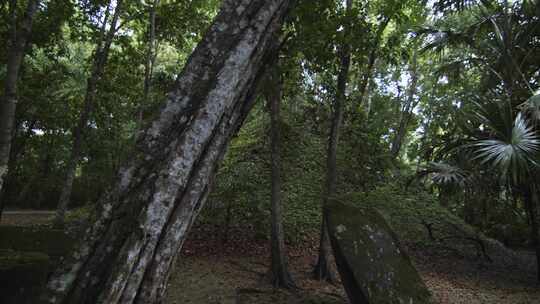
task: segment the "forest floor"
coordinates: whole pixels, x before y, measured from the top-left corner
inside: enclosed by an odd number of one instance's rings
[[[310,272],[316,259],[316,240],[306,242],[303,246],[289,247],[290,266],[292,274],[299,289],[290,291],[276,290],[268,284],[267,275],[269,258],[267,254],[267,242],[242,239],[229,240],[225,246],[213,236],[196,230],[186,243],[171,278],[168,288],[167,304],[189,303],[203,304],[347,304],[346,296],[339,282],[334,285],[311,280]],[[409,248],[410,255],[426,284],[433,294],[437,304],[540,304],[540,289],[535,280],[534,256],[531,252],[521,251],[516,253],[518,265],[498,263],[459,257],[449,252],[446,256]]]
[[[310,273],[316,258],[316,239],[306,240],[301,245],[289,246],[290,268],[298,289],[290,291],[276,290],[271,287],[266,277],[268,266],[267,241],[253,241],[252,237],[243,236],[237,231],[230,234],[235,237],[224,244],[219,239],[215,228],[194,228],[172,273],[168,289],[167,304],[189,303],[202,304],[343,304],[348,302],[339,281],[334,285],[315,281],[311,279]],[[415,265],[439,304],[540,304],[540,288],[535,279],[534,255],[526,250],[516,252],[511,262],[501,263],[499,258],[492,262],[456,256],[452,251],[446,254],[411,248],[407,248]],[[48,213],[8,212],[3,217],[1,225],[13,225],[22,226],[51,223],[52,214]]]

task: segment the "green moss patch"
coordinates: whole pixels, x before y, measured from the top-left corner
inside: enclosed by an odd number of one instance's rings
[[[75,241],[72,237],[68,236],[64,231],[52,229],[45,227],[26,227],[0,226],[0,250],[8,250],[34,252],[42,252],[52,257],[59,257],[65,255],[73,248]]]
[[[4,270],[9,269],[16,267],[31,266],[47,264],[49,263],[49,257],[45,254],[37,252],[23,252],[8,250],[0,250],[0,270]]]
[[[46,254],[35,252],[23,252],[8,250],[0,250],[0,303],[5,304],[24,304],[37,303],[37,299],[44,285],[48,275],[50,262],[49,258]]]

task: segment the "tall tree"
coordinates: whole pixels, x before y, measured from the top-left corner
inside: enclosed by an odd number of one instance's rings
[[[45,297],[50,303],[161,303],[170,270],[193,222],[206,200],[213,176],[231,138],[241,125],[253,103],[256,83],[264,71],[264,63],[273,38],[289,10],[289,0],[225,0],[213,24],[188,61],[159,116],[138,140],[137,150],[121,170],[112,190],[101,198],[93,226],[72,258],[51,277]]]
[[[17,84],[19,77],[19,73],[25,53],[28,46],[31,33],[33,20],[39,4],[39,0],[28,0],[24,16],[18,19],[17,12],[17,0],[11,0],[9,2],[10,20],[11,18],[9,45],[7,60],[7,70],[4,85],[4,93],[0,103],[0,193],[2,193],[3,184],[8,172],[8,167],[11,149],[17,103]],[[3,204],[0,208],[0,218],[3,207]]]
[[[77,167],[81,158],[84,139],[84,133],[87,128],[88,123],[96,101],[98,83],[103,75],[108,58],[111,46],[118,29],[117,25],[123,8],[123,0],[118,0],[115,3],[112,19],[109,25],[110,12],[113,2],[109,1],[105,11],[105,16],[101,27],[97,45],[94,54],[91,74],[87,81],[87,86],[82,109],[77,124],[73,130],[71,153],[66,168],[64,183],[62,187],[57,209],[56,213],[55,224],[61,227],[64,223],[65,215],[70,201]]]
[[[405,102],[401,107],[400,116],[400,120],[399,124],[398,129],[394,137],[391,148],[391,155],[392,159],[396,159],[399,155],[404,141],[407,134],[407,128],[409,125],[412,118],[414,108],[415,108],[418,102],[415,98],[416,97],[419,73],[418,68],[418,61],[416,47],[413,52],[410,64],[410,78],[408,91],[407,96]]]
[[[157,54],[156,31],[156,14],[157,8],[160,2],[159,0],[154,0],[150,6],[148,14],[149,19],[148,32],[148,41],[146,54],[145,67],[145,73],[143,91],[142,102],[148,101],[151,91],[152,80],[155,61]],[[144,112],[144,104],[142,103],[139,106],[138,120],[139,128],[142,124]]]
[[[391,54],[401,46],[392,41],[397,35],[402,36],[396,41],[401,41],[408,30],[404,32],[410,25],[417,16],[417,14],[423,10],[419,5],[419,1],[398,1],[390,0],[388,1],[373,2],[373,8],[368,9],[368,12],[373,9],[373,13],[366,16],[367,25],[365,26],[368,31],[366,44],[368,47],[365,54],[367,61],[360,67],[363,71],[360,76],[360,80],[358,88],[359,95],[354,106],[360,113],[362,106],[368,116],[371,107],[370,100],[373,80],[378,62],[383,61],[388,61],[392,56]],[[371,18],[377,20],[376,24],[369,26]],[[371,5],[367,4],[368,8]],[[385,49],[383,54],[383,47]]]
[[[294,284],[292,277],[288,269],[288,260],[285,247],[282,212],[281,185],[281,158],[280,154],[281,144],[281,123],[280,110],[283,93],[283,79],[278,65],[276,65],[267,73],[268,82],[268,86],[265,90],[266,99],[269,107],[271,120],[270,136],[271,156],[271,256],[270,276],[272,284],[276,287],[293,288]]]
[[[359,89],[360,93],[359,101],[358,102],[358,106],[365,106],[367,109],[369,106],[366,102],[366,100],[369,99],[370,91],[370,83],[372,80],[378,56],[380,46],[383,38],[383,34],[391,20],[392,16],[391,16],[386,16],[378,27],[376,34],[372,43],[371,51],[369,53],[367,65],[363,74]]]
[[[340,129],[342,125],[346,98],[346,91],[349,78],[349,73],[351,61],[351,48],[348,40],[349,36],[350,22],[352,7],[352,0],[346,0],[346,13],[345,38],[340,50],[340,67],[337,82],[337,89],[334,101],[331,128],[328,141],[326,169],[326,187],[323,202],[323,214],[321,224],[320,240],[318,261],[314,270],[314,275],[317,280],[334,280],[332,271],[329,264],[331,251],[326,218],[326,207],[330,198],[336,194],[337,182],[337,154]]]

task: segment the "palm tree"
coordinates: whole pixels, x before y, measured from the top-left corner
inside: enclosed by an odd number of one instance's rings
[[[540,153],[540,131],[538,127],[538,103],[539,97],[538,94],[523,104],[520,111],[516,113],[508,101],[504,103],[489,103],[477,109],[476,116],[483,132],[469,145],[475,155],[474,159],[499,171],[503,181],[518,191],[517,195],[522,199],[530,221],[531,233],[530,237],[536,253],[537,261],[537,275],[540,282],[540,244],[538,216],[540,181],[539,159]]]
[[[480,161],[477,165],[484,167],[488,165],[490,169],[499,173],[500,181],[506,184],[508,189],[512,189],[513,195],[522,201],[529,218],[531,229],[530,237],[536,251],[538,268],[538,278],[540,282],[540,244],[537,208],[539,203],[540,177],[539,163],[540,145],[540,129],[537,125],[540,121],[540,97],[537,95],[527,100],[534,92],[533,87],[538,86],[537,73],[539,66],[538,54],[540,50],[536,41],[540,35],[540,21],[537,17],[540,10],[540,1],[448,0],[435,1],[435,9],[450,16],[450,20],[424,30],[430,37],[429,42],[425,48],[441,52],[447,48],[454,46],[465,47],[467,54],[462,54],[454,61],[449,63],[446,67],[461,70],[467,66],[476,68],[483,75],[479,95],[473,104],[472,117],[466,118],[465,134],[472,142],[463,146],[472,160]]]

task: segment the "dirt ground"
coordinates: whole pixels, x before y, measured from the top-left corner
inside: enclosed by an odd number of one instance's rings
[[[243,303],[247,304],[254,303],[260,304],[273,303],[329,303],[346,303],[341,288],[327,284],[321,284],[307,279],[309,269],[298,268],[298,261],[293,261],[295,278],[299,288],[298,290],[290,291],[275,290],[265,281],[265,273],[266,267],[260,257],[223,257],[216,256],[199,258],[191,257],[186,257],[179,262],[168,287],[167,304],[189,303],[198,304],[208,303],[215,304],[232,304]]]
[[[198,257],[185,255],[180,258],[172,275],[168,289],[167,304],[189,303],[198,304],[238,304],[243,303],[262,304],[271,303],[275,304],[298,303],[343,304],[347,303],[344,292],[340,286],[317,282],[310,279],[311,262],[306,259],[291,258],[292,272],[299,289],[291,291],[273,290],[266,280],[267,258],[263,256],[252,256],[222,255]],[[416,264],[426,284],[433,294],[436,301],[441,304],[540,304],[540,288],[531,280],[524,278],[517,278],[515,274],[509,274],[501,269],[485,269],[461,260],[450,261],[446,259],[442,265],[442,260],[420,265]]]
[[[198,304],[347,304],[346,296],[339,282],[334,285],[311,280],[310,272],[316,259],[316,240],[308,240],[301,246],[289,247],[290,268],[298,289],[290,291],[274,290],[268,283],[266,272],[268,268],[267,242],[237,237],[223,244],[210,229],[194,229],[185,245],[172,273],[167,293],[167,304],[191,303]],[[427,253],[417,249],[408,249],[413,261],[437,302],[441,304],[540,304],[540,286],[536,283],[534,257],[531,252],[521,251],[515,253],[515,257],[508,262],[489,262],[432,253]],[[45,212],[7,212],[3,217],[1,225],[17,225],[21,226],[50,223],[53,214]]]
[[[290,248],[290,264],[293,276],[299,289],[291,291],[275,290],[267,283],[266,274],[269,258],[265,253],[266,242],[234,240],[225,245],[217,241],[194,237],[188,241],[173,273],[168,287],[167,304],[189,303],[198,304],[289,304],[343,304],[347,303],[345,294],[339,283],[332,285],[311,280],[310,273],[316,258],[315,246],[307,246]],[[540,304],[540,287],[535,280],[534,256],[529,252],[517,252],[514,262],[501,263],[467,259],[451,256],[438,256],[410,249],[411,257],[425,282],[433,294],[436,303],[445,304]]]
[[[418,253],[413,255],[417,269],[419,270],[426,284],[440,304],[446,304],[540,304],[540,287],[536,281],[534,257],[530,252],[518,252],[521,263],[509,264],[488,263],[456,258],[419,257]]]

